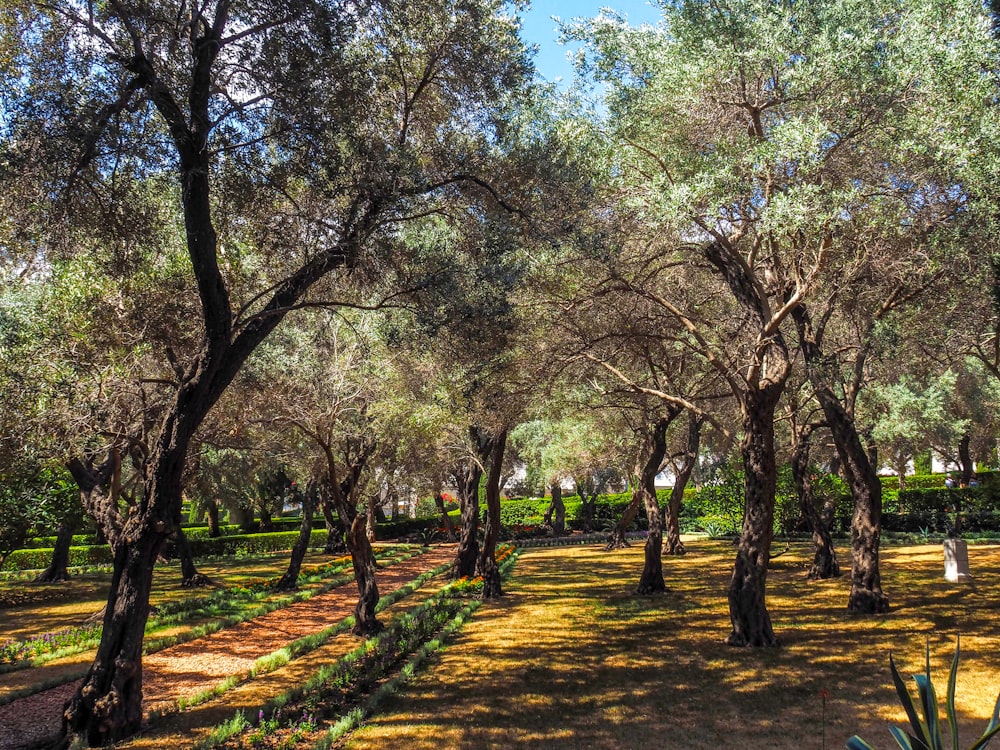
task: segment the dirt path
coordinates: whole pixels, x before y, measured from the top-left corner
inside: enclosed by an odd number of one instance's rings
[[[151,710],[173,710],[179,697],[192,695],[215,685],[230,675],[246,673],[258,657],[269,654],[291,641],[318,631],[352,614],[357,600],[357,587],[352,583],[211,635],[152,654],[144,657],[144,706],[147,716]],[[0,708],[0,750],[24,750],[41,745],[55,736],[60,728],[62,707],[79,684],[75,682],[38,693]],[[449,545],[378,570],[377,578],[380,594],[386,595],[409,582],[422,573],[452,559],[454,552]]]

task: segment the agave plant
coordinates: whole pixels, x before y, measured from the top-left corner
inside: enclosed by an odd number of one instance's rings
[[[920,718],[915,704],[890,654],[890,669],[897,693],[909,720],[911,732],[907,732],[895,726],[890,726],[890,732],[901,750],[945,750],[937,699],[930,675],[929,643],[926,652],[925,674],[914,676],[924,717]],[[955,689],[961,642],[957,642],[949,677],[946,704],[947,720],[950,730],[952,750],[959,750],[959,736],[955,705]],[[991,719],[982,735],[968,750],[981,750],[987,747],[994,736],[1000,732],[1000,695],[998,697]],[[847,750],[875,750],[874,747],[855,735],[846,742]]]

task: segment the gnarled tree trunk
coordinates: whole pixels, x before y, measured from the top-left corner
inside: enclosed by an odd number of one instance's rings
[[[644,550],[644,565],[637,588],[637,594],[646,595],[666,591],[662,567],[663,516],[659,507],[655,489],[655,478],[661,469],[666,451],[666,433],[669,426],[680,410],[676,409],[649,426],[637,459],[636,472],[638,479],[634,494],[640,497],[645,506],[648,522],[648,533]]]
[[[320,498],[320,504],[324,517],[327,536],[323,552],[325,554],[340,555],[347,552],[344,528],[335,515],[332,497],[328,492]]]
[[[561,485],[558,481],[554,481],[551,486],[550,491],[550,504],[544,516],[544,524],[550,528],[554,536],[561,536],[565,534],[565,506],[562,496],[562,489]]]
[[[971,439],[971,435],[967,432],[962,435],[959,444],[960,481],[961,487],[968,487],[972,479],[974,472],[974,464],[971,455],[970,447]]]
[[[637,515],[643,499],[641,492],[635,486],[630,502],[623,511],[621,516],[611,532],[609,540],[605,547],[605,551],[608,551],[625,548],[630,546],[626,537],[626,532],[631,526]]]
[[[834,440],[843,475],[851,490],[854,503],[851,529],[852,555],[851,590],[848,603],[848,611],[856,614],[879,614],[889,611],[889,602],[881,588],[879,561],[882,503],[882,487],[876,472],[877,461],[870,457],[860,438],[853,416],[823,377],[823,359],[820,345],[822,332],[815,332],[808,312],[803,306],[793,312],[810,379]],[[857,357],[864,357],[864,349]]]
[[[454,579],[470,578],[475,575],[479,549],[478,533],[479,525],[479,487],[483,471],[482,467],[489,454],[490,445],[485,432],[474,426],[470,430],[470,436],[477,458],[470,457],[463,465],[452,471],[456,482],[461,512],[461,527],[459,545],[448,576]]]
[[[72,539],[78,525],[79,520],[74,512],[61,521],[49,566],[35,578],[35,582],[46,583],[59,582],[69,580],[68,568]]]
[[[689,417],[687,442],[684,455],[676,469],[674,482],[666,509],[666,535],[665,554],[674,555],[683,555],[686,551],[680,537],[679,514],[687,484],[697,464],[700,446],[701,429],[705,418],[693,413]]]
[[[182,529],[178,526],[173,536],[181,563],[182,578],[181,587],[201,587],[211,585],[211,581],[209,577],[199,572],[195,564],[189,541]]]
[[[774,411],[780,388],[748,390],[743,403],[743,438],[741,450],[745,475],[745,507],[742,531],[738,543],[737,556],[728,592],[730,615],[733,630],[727,638],[727,643],[736,646],[766,647],[778,645],[766,604],[766,581],[773,529],[776,476],[774,444]]]
[[[483,599],[502,597],[501,581],[495,553],[500,530],[500,492],[502,463],[508,434],[506,429],[500,428],[488,437],[489,470],[487,475],[486,490],[487,511],[484,526],[484,536],[477,560],[475,574],[483,578]]]
[[[206,513],[208,532],[209,538],[215,538],[220,536],[221,532],[219,520],[220,513],[217,501],[213,500],[203,502]]]
[[[813,427],[809,425],[797,425],[793,422],[791,431],[792,435],[791,468],[802,512],[810,526],[815,547],[814,559],[808,575],[810,580],[827,579],[840,576],[840,571],[830,531],[828,515],[821,513],[816,505],[809,468],[810,448],[810,439]]]
[[[297,580],[301,570],[301,566],[308,548],[312,530],[313,516],[318,500],[318,484],[315,480],[310,482],[302,499],[302,514],[300,525],[299,535],[292,550],[288,567],[275,588],[279,591],[291,591],[297,589]]]
[[[580,519],[581,529],[583,533],[588,533],[592,531],[598,493],[596,489],[588,494],[588,487],[582,482],[576,481],[576,490],[581,502],[580,509]]]
[[[442,516],[443,523],[447,536],[449,542],[454,542],[456,537],[454,525],[446,508],[442,492],[439,488],[435,493],[434,499],[436,507]]]
[[[363,440],[354,452],[346,451],[346,477],[338,482],[335,457],[330,443],[322,443],[328,466],[329,484],[340,520],[344,530],[348,549],[351,555],[359,597],[355,610],[355,624],[352,630],[353,634],[367,636],[380,632],[384,626],[376,617],[375,611],[379,598],[378,588],[375,577],[376,565],[373,551],[366,532],[366,514],[357,513],[358,495],[358,482],[362,471],[375,446],[373,441]]]

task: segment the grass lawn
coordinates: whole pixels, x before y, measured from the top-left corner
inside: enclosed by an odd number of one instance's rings
[[[547,748],[716,748],[720,747],[839,748],[856,732],[880,748],[894,747],[885,723],[906,721],[892,687],[887,658],[891,650],[905,677],[922,670],[925,643],[929,637],[934,682],[943,700],[956,633],[962,636],[963,659],[959,670],[957,700],[964,747],[983,730],[1000,689],[1000,546],[969,547],[974,584],[948,584],[943,577],[943,556],[939,545],[883,549],[883,585],[893,607],[890,615],[859,619],[845,614],[849,581],[807,582],[810,551],[804,544],[774,559],[769,577],[768,607],[783,648],[751,651],[724,646],[729,624],[725,592],[735,552],[729,543],[693,539],[686,557],[664,560],[669,593],[652,597],[632,596],[642,564],[642,547],[607,554],[595,547],[528,550],[520,557],[502,600],[484,607],[432,667],[385,704],[378,715],[346,742],[345,748],[493,748],[511,746]],[[849,569],[848,550],[840,550],[842,566]]]

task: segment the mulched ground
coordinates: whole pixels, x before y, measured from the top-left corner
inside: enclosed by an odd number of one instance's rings
[[[271,653],[292,641],[320,630],[352,614],[357,601],[357,587],[351,583],[217,633],[149,655],[144,658],[144,707],[147,712],[173,710],[179,697],[192,695],[215,685],[230,675],[246,673],[257,658]],[[79,684],[75,682],[38,693],[0,708],[0,750],[26,750],[50,742],[59,732],[63,707]],[[377,578],[380,594],[385,595],[409,582],[422,573],[452,559],[455,549],[446,546],[378,570]]]

